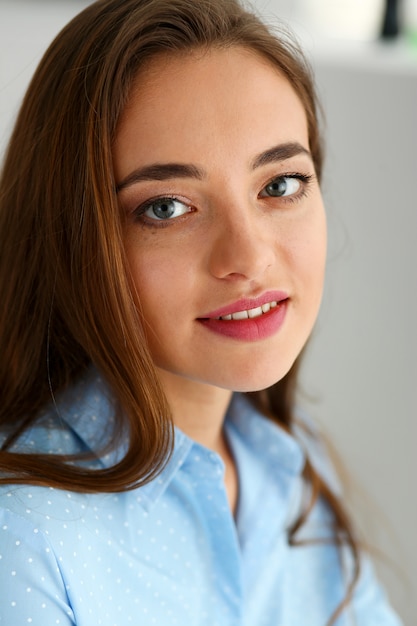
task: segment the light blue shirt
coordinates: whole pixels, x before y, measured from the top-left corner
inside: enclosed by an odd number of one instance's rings
[[[125,493],[90,495],[34,486],[9,486],[0,489],[0,623],[9,626],[99,626],[323,626],[346,592],[337,548],[327,543],[289,547],[287,540],[287,525],[298,516],[302,489],[303,450],[294,438],[255,411],[244,396],[236,395],[227,414],[225,429],[237,466],[240,486],[238,509],[234,518],[229,507],[223,479],[224,465],[217,455],[176,430],[174,455],[160,476],[147,485]],[[70,452],[97,449],[112,418],[108,389],[94,370],[68,394],[14,446],[29,451]],[[337,622],[337,626],[399,626],[398,618],[394,615],[374,577],[369,561],[365,561],[352,606]],[[302,536],[324,536],[330,517],[324,503],[318,503]],[[334,479],[330,467],[318,449],[313,452],[320,470],[331,483]],[[112,465],[121,451],[95,461],[99,467]]]

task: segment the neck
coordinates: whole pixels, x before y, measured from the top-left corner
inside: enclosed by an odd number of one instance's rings
[[[162,370],[157,370],[172,413],[175,425],[191,438],[197,442],[217,452],[221,452],[218,447],[223,438],[223,425],[226,412],[233,393],[227,390],[186,379]]]
[[[224,435],[223,426],[226,412],[231,400],[232,392],[227,390],[200,383],[177,376],[163,370],[158,370],[159,377],[172,412],[174,424],[193,440],[218,453],[225,464],[225,485],[231,510],[235,513],[238,496],[238,480],[237,471],[233,457]]]

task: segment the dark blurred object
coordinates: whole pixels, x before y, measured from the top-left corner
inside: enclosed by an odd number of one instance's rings
[[[400,0],[386,0],[385,7],[384,15],[381,32],[381,39],[392,39],[398,36],[401,30],[399,12],[400,14]]]

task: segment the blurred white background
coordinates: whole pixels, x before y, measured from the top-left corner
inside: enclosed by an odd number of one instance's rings
[[[297,31],[314,67],[326,117],[327,161],[323,188],[329,219],[329,251],[327,287],[319,321],[303,366],[301,400],[328,433],[348,470],[353,483],[348,498],[369,543],[378,548],[392,565],[376,562],[392,601],[406,624],[414,624],[417,613],[417,507],[414,480],[417,475],[416,445],[417,323],[417,49],[403,40],[383,44],[374,42],[380,27],[382,0],[257,0],[256,6],[269,20],[284,19]],[[0,0],[0,157],[4,150],[19,102],[44,49],[61,27],[88,2],[81,0]]]

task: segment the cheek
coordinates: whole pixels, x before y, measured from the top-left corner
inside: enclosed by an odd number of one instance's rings
[[[288,262],[292,268],[294,277],[303,282],[305,287],[316,290],[321,289],[324,280],[327,246],[327,236],[325,215],[324,210],[316,212],[308,221],[298,224],[298,228],[294,229],[288,241],[287,253]]]
[[[190,255],[181,253],[177,248],[174,252],[170,246],[165,246],[155,238],[150,237],[148,241],[128,241],[126,245],[126,253],[132,277],[144,316],[149,317],[148,322],[163,317],[163,312],[173,307],[180,306],[183,300],[179,295],[186,297],[186,287],[191,284],[191,272]],[[162,306],[164,301],[170,303],[169,307]]]

